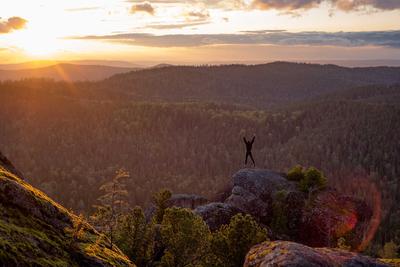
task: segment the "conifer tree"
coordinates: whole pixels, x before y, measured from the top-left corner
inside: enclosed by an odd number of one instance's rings
[[[129,177],[129,173],[123,169],[119,169],[114,176],[111,181],[107,182],[100,187],[100,190],[104,192],[104,194],[98,198],[100,205],[95,206],[96,210],[95,214],[91,218],[94,223],[98,225],[101,230],[105,231],[110,239],[110,246],[112,249],[114,238],[114,230],[119,216],[127,212],[128,208],[127,198],[128,194],[126,187],[126,181]]]

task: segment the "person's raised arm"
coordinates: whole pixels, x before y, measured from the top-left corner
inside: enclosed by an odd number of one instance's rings
[[[255,136],[254,135],[251,141],[251,144],[253,144],[255,140]]]
[[[245,137],[243,137],[243,141],[247,144],[247,141]]]

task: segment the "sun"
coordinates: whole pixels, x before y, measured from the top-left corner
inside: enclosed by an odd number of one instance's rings
[[[29,29],[27,29],[22,31],[14,33],[13,40],[14,45],[23,51],[27,55],[33,57],[44,57],[51,56],[58,52],[59,52],[63,49],[62,40],[56,36],[50,34],[42,31],[36,31]]]

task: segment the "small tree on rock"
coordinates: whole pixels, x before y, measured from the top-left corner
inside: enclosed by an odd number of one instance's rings
[[[114,238],[114,229],[116,225],[118,217],[122,214],[128,210],[128,206],[127,199],[128,193],[126,189],[126,179],[129,178],[129,173],[121,168],[112,179],[112,180],[104,184],[99,189],[105,193],[98,199],[101,204],[96,206],[95,205],[96,211],[91,217],[92,221],[102,230],[105,231],[110,239],[110,246],[112,249]]]

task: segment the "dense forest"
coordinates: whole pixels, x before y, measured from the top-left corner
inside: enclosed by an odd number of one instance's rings
[[[382,195],[383,218],[376,240],[382,244],[393,240],[400,245],[400,209],[396,204],[400,197],[400,104],[400,68],[366,68],[350,69],[329,65],[325,66],[282,63],[253,66],[189,67],[169,67],[121,74],[100,82],[87,82],[67,83],[41,79],[0,82],[0,147],[30,182],[67,207],[79,212],[89,213],[101,194],[99,187],[112,177],[117,169],[123,168],[131,174],[127,184],[129,204],[147,206],[152,194],[165,187],[176,193],[195,193],[211,199],[230,183],[232,174],[244,166],[244,145],[241,137],[255,135],[254,154],[257,167],[285,171],[297,164],[316,167],[324,171],[332,186],[368,200],[370,195],[350,181],[356,177],[376,186]]]

